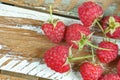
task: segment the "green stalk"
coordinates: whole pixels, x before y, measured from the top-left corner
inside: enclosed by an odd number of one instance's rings
[[[110,50],[108,49],[99,47],[94,45],[89,42],[87,42],[88,45],[94,48],[102,50]]]
[[[98,21],[97,19],[96,21],[97,25],[98,25],[105,37],[106,37],[106,36],[105,32],[102,27]]]
[[[93,56],[95,56],[94,52],[93,47],[91,47],[92,53],[92,62],[95,63],[95,57]]]
[[[53,25],[53,21],[52,12],[52,6],[50,4],[50,21]]]
[[[69,58],[69,61],[75,61],[84,59],[93,57],[90,55],[88,56],[81,57]]]

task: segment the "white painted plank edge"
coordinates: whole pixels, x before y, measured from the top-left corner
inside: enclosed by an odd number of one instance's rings
[[[37,66],[39,65],[39,62],[33,62],[20,71],[20,73],[26,74],[32,70]]]
[[[42,70],[46,68],[46,65],[44,64],[39,64],[39,65],[28,73],[30,75],[36,75]]]
[[[48,78],[57,80],[64,79],[62,78],[67,76],[64,76],[68,74],[66,73],[61,73],[63,74],[56,72]],[[71,80],[70,78],[69,80]]]
[[[46,78],[50,78],[48,77],[52,75],[56,72],[50,69],[51,68],[47,68],[43,71],[41,71],[41,74],[39,73],[41,77]]]
[[[11,61],[6,65],[1,67],[2,70],[9,70],[15,65],[19,62],[21,61],[19,60],[14,60],[14,59]]]
[[[5,62],[10,59],[10,57],[8,57],[8,55],[6,55],[4,56],[0,59],[0,66]],[[1,68],[1,67],[0,67]]]
[[[28,65],[29,64],[30,64],[27,60],[23,60],[22,62],[21,60],[21,63],[12,68],[10,71],[16,72],[20,72],[21,70],[22,69]]]
[[[17,7],[3,4],[0,3],[0,16],[6,16],[17,17],[26,18],[38,20],[47,21],[50,16],[49,14],[41,12],[30,10]],[[53,15],[53,18],[57,18],[64,22],[65,24],[80,23],[81,23],[80,20],[78,20],[70,18],[60,17],[62,16]]]

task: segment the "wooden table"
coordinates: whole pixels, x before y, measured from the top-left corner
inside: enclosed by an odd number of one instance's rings
[[[57,73],[46,66],[46,64],[44,64],[42,58],[45,51],[49,48],[57,44],[50,43],[49,40],[43,35],[40,34],[44,34],[41,29],[41,24],[48,19],[49,15],[48,13],[40,12],[22,8],[8,5],[4,4],[0,4],[0,54],[1,52],[0,59],[0,73],[1,73],[0,77],[2,78],[6,78],[18,80],[44,80],[43,78],[47,79],[60,80],[80,80],[82,79],[78,71],[71,71],[69,74],[65,73],[63,74]],[[72,18],[55,15],[53,15],[53,17],[61,19],[66,25],[69,25],[73,23],[81,23],[80,20]],[[92,39],[96,45],[97,44],[104,38],[102,36],[98,36],[94,35]],[[120,44],[120,42],[120,40],[117,40],[117,44],[119,44]],[[48,46],[42,47],[45,45],[50,45]],[[114,39],[110,39],[113,40],[114,42]],[[65,44],[63,43],[62,43],[60,44]],[[120,45],[119,46],[120,49]]]

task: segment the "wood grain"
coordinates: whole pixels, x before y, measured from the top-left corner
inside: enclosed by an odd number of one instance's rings
[[[0,25],[0,44],[8,46],[6,47],[9,48],[9,51],[15,52],[16,55],[22,55],[20,56],[31,57],[29,56],[34,57],[43,57],[43,55],[45,51],[53,46],[57,45],[55,44],[54,44],[48,40],[45,36],[37,33],[33,31],[25,30],[21,29],[7,28],[3,27],[5,26],[1,27]]]
[[[4,75],[0,74],[0,80],[27,80],[27,79],[15,77],[10,76],[6,75]]]
[[[25,6],[34,8],[37,7],[41,7],[48,8],[49,6],[48,4],[46,7],[47,1],[43,0],[0,0],[0,1],[11,4],[21,6]],[[53,4],[53,7],[58,9],[59,10],[65,10],[67,12],[75,8],[76,10],[78,9],[74,7],[76,7],[77,4],[78,6],[78,1],[81,2],[80,0],[69,0],[72,1],[68,4],[62,4],[68,7],[67,8],[61,5],[62,3],[62,1],[60,0],[52,0]],[[101,4],[102,2],[102,6],[104,10],[107,10],[109,6],[110,6],[115,3],[117,4],[117,7],[115,11],[114,10],[114,14],[118,14],[120,9],[119,8],[120,1],[118,0],[111,0],[107,1],[103,0],[85,0],[88,1],[92,1],[97,2]],[[59,8],[56,7],[61,7],[61,9]]]
[[[13,72],[2,70],[0,76],[2,79],[3,77],[3,80],[49,80],[47,79],[38,77],[24,74],[20,74],[20,73]],[[6,78],[7,78],[8,79],[6,79]]]
[[[4,16],[0,16],[0,24],[9,25],[10,26],[23,25],[27,25],[38,26],[42,25],[43,21],[30,19],[26,18],[22,18],[14,17]]]
[[[8,17],[0,16],[0,43],[1,45],[5,45],[6,47],[1,50],[0,51],[0,52],[4,54],[10,52],[11,52],[16,55],[20,56],[29,57],[43,57],[43,55],[45,51],[53,46],[58,45],[53,43],[45,36],[37,33],[37,32],[29,30],[21,29],[13,28],[11,27],[18,25],[16,24],[23,25],[30,25],[38,27],[42,24],[39,23],[43,23],[41,21],[29,19],[23,18]]]
[[[78,0],[71,0],[71,1],[66,10],[66,12],[67,12],[75,7],[78,2]]]

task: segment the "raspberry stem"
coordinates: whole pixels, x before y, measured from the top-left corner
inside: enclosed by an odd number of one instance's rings
[[[105,37],[106,37],[105,31],[104,31],[102,27],[98,21],[97,19],[96,21],[95,21],[101,30]]]
[[[50,21],[53,25],[53,21],[52,12],[52,6],[50,4]]]
[[[95,56],[93,47],[91,47],[92,53],[92,62],[95,63],[95,59],[94,56]]]
[[[99,47],[94,45],[89,42],[86,42],[86,44],[94,48],[102,50],[110,50],[108,49]]]
[[[92,55],[87,55],[89,56],[77,57],[73,58],[69,58],[69,61],[73,61],[85,59],[93,57]]]

